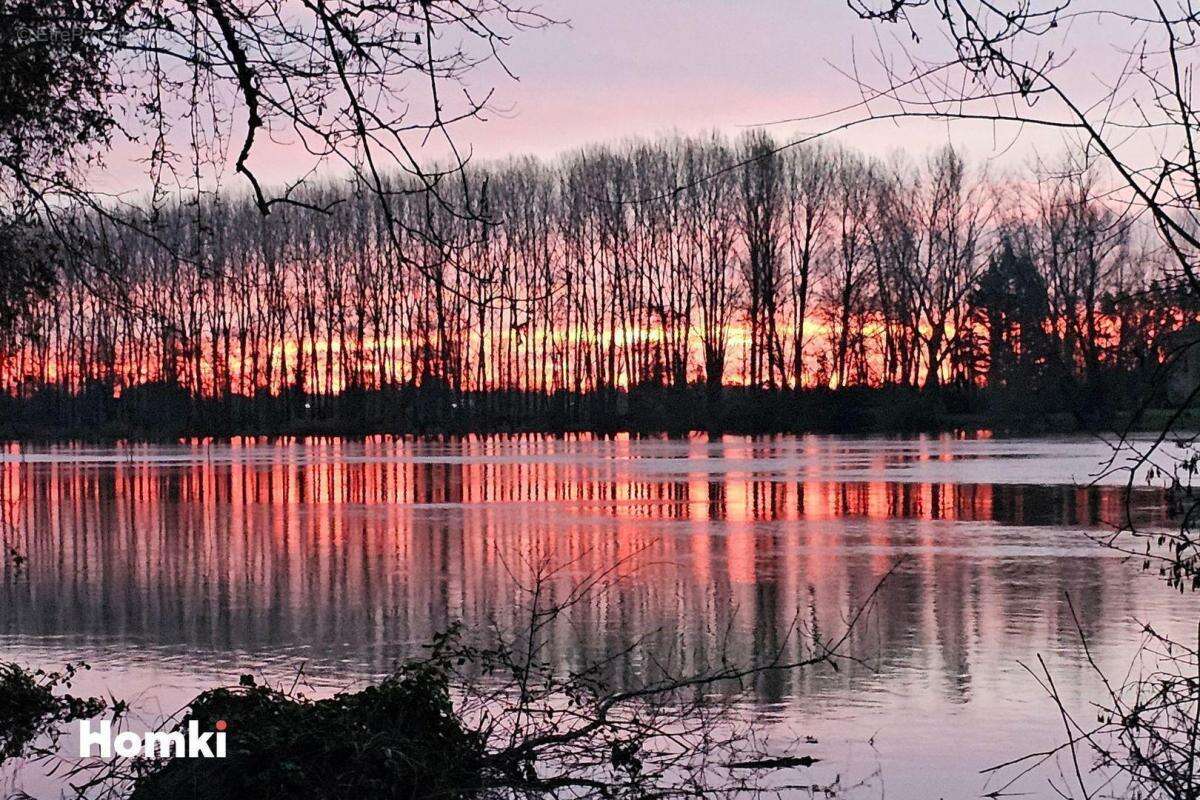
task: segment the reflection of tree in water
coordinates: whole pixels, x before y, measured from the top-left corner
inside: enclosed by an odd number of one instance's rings
[[[1085,558],[1048,558],[1010,553],[1008,547],[1064,546],[1063,534],[1024,526],[1099,526],[1114,499],[1106,488],[1093,488],[805,481],[792,476],[697,472],[651,477],[621,469],[620,463],[505,460],[318,460],[279,450],[236,462],[118,463],[97,467],[9,462],[3,466],[5,500],[14,510],[21,550],[29,555],[28,579],[6,581],[0,623],[8,634],[110,637],[153,645],[262,651],[312,644],[325,659],[347,659],[365,672],[379,672],[455,618],[472,625],[512,623],[513,585],[526,556],[551,553],[576,562],[576,571],[599,570],[636,552],[630,577],[552,631],[563,668],[588,654],[623,651],[635,637],[645,636],[643,650],[691,669],[728,647],[753,656],[789,646],[786,627],[800,608],[818,629],[835,630],[848,609],[862,601],[901,551],[920,554],[884,587],[880,611],[852,644],[853,654],[883,669],[902,667],[925,648],[937,655],[947,694],[967,699],[980,638],[998,636],[1024,648],[1048,614],[1053,637],[1072,635],[1059,607],[1063,589],[1084,600],[1085,622],[1100,631],[1113,598],[1100,587],[1126,581],[1118,565]],[[764,676],[758,689],[767,701],[857,680],[858,671],[841,674]],[[621,685],[636,681],[641,665],[631,656],[612,663],[610,679]],[[948,520],[975,523],[968,528],[947,527]]]

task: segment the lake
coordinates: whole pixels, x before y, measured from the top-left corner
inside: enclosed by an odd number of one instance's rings
[[[876,606],[847,642],[855,662],[759,679],[747,703],[759,726],[781,737],[812,736],[804,752],[822,760],[795,779],[804,784],[840,783],[846,796],[912,799],[977,797],[1000,786],[980,770],[1062,741],[1058,713],[1023,667],[1042,656],[1069,704],[1085,710],[1097,691],[1067,600],[1069,596],[1100,666],[1124,672],[1135,650],[1141,620],[1169,631],[1193,631],[1199,605],[1094,542],[1124,518],[1123,474],[1092,481],[1111,450],[1099,439],[946,436],[909,438],[739,437],[681,439],[502,437],[416,441],[409,439],[195,442],[167,446],[7,445],[0,448],[0,505],[7,542],[28,559],[22,567],[5,560],[0,578],[0,659],[48,669],[81,660],[93,665],[74,690],[129,699],[146,718],[175,711],[200,689],[235,682],[242,672],[289,686],[303,664],[303,680],[322,693],[381,676],[455,619],[468,628],[519,625],[519,585],[542,559],[565,565],[556,580],[568,582],[621,564],[622,579],[555,632],[554,653],[562,668],[639,643],[610,667],[612,683],[631,682],[655,655],[695,664],[722,648],[751,658],[787,646],[789,626],[799,618],[827,633],[837,632],[899,559],[904,561],[879,589]],[[37,767],[9,766],[1,774],[0,792],[56,796],[60,787]],[[1162,491],[1147,488],[1134,496],[1135,514],[1144,526],[1167,526]],[[1019,784],[1028,797],[1054,797],[1042,775]]]

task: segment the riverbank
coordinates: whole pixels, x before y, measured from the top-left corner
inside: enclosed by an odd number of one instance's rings
[[[1126,429],[1160,430],[1174,411],[1160,408],[1136,416],[1133,407],[1108,397],[1087,397],[1070,404],[1016,391],[953,387],[931,390],[856,387],[844,389],[765,390],[736,387],[639,388],[588,393],[454,392],[448,389],[401,387],[376,391],[350,391],[334,396],[286,394],[197,399],[178,387],[151,383],[116,396],[100,389],[73,396],[46,389],[25,397],[0,397],[0,438],[15,440],[166,440],[197,436],[413,435],[518,433],[681,434],[692,432],[743,434],[800,433],[905,433],[982,430],[1019,434],[1064,433]],[[1194,412],[1184,422],[1200,420]]]

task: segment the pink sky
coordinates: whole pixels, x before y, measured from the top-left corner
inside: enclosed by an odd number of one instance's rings
[[[675,132],[700,133],[716,128],[734,136],[746,127],[831,110],[858,99],[857,88],[837,69],[850,70],[855,63],[869,71],[878,48],[877,36],[907,38],[903,28],[862,23],[841,0],[757,0],[753,3],[724,0],[557,0],[542,5],[541,12],[570,23],[517,35],[505,56],[518,81],[487,72],[475,76],[480,88],[495,86],[495,106],[512,110],[456,129],[457,140],[486,160],[515,155],[551,156],[587,144]],[[837,140],[881,157],[899,150],[916,159],[949,140],[976,159],[996,159],[1004,166],[1027,160],[1035,150],[1049,156],[1060,150],[1060,138],[1045,131],[1024,131],[1013,148],[1015,130],[1001,131],[998,139],[990,125],[910,121],[875,123],[837,135]],[[264,141],[256,146],[252,163],[266,183],[282,183],[303,173],[297,149]],[[108,186],[137,189],[146,184],[140,172],[114,155],[104,181]],[[782,141],[820,129],[821,123],[772,125],[771,132]],[[236,122],[233,145],[240,144],[244,122]],[[239,189],[244,182],[230,175],[224,185]],[[1089,32],[1073,31],[1074,42],[1093,38]]]

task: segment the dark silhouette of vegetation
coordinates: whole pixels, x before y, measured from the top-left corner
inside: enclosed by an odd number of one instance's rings
[[[0,233],[0,333],[12,330],[29,304],[46,298],[59,277],[58,244],[39,211],[37,196],[42,186],[67,180],[98,151],[110,145],[115,122],[109,100],[123,89],[118,72],[112,70],[112,54],[89,27],[93,21],[81,5],[69,0],[20,0],[0,4]],[[114,8],[116,3],[97,3]]]
[[[103,698],[74,696],[61,690],[70,688],[78,669],[90,669],[86,664],[68,664],[62,672],[29,671],[14,663],[0,663],[0,762],[28,755],[44,755],[53,753],[57,746],[61,726],[79,720],[90,719],[104,713],[109,707]],[[121,714],[121,708],[115,708],[114,713]],[[47,740],[37,743],[44,736]]]
[[[137,233],[150,219],[120,227],[94,215],[80,218],[90,254],[54,277],[59,290],[26,308],[15,331],[0,339],[0,378],[6,435],[169,436],[183,434],[517,430],[915,430],[968,424],[986,427],[1095,428],[1127,418],[1171,357],[1172,338],[1193,324],[1196,315],[1133,220],[1110,210],[1096,188],[1097,173],[1044,175],[1034,196],[971,168],[949,148],[918,165],[885,164],[829,147],[777,150],[770,137],[758,132],[733,146],[716,137],[589,149],[549,165],[529,161],[465,170],[465,186],[442,192],[452,205],[479,209],[471,218],[437,207],[421,185],[398,179],[386,212],[361,184],[310,186],[293,196],[329,212],[282,206],[264,220],[252,198],[217,197],[158,217],[158,246]],[[190,262],[173,254],[190,246],[204,259]]]
[[[293,195],[313,171],[331,162],[360,179],[360,188],[383,201],[394,188],[384,183],[383,170],[397,172],[422,189],[429,203],[450,212],[442,190],[466,163],[452,132],[462,121],[481,118],[492,93],[463,81],[484,65],[507,74],[502,51],[516,33],[552,24],[543,14],[498,0],[454,0],[294,3],[278,0],[249,4],[228,0],[128,2],[124,0],[6,0],[0,4],[0,332],[21,324],[20,312],[32,302],[44,300],[69,271],[72,281],[91,282],[107,265],[77,233],[80,213],[96,218],[203,270],[204,255],[159,235],[153,220],[166,206],[200,203],[222,189],[223,176],[231,170],[249,191],[260,216],[287,205],[305,204]],[[145,166],[145,216],[130,214],[123,196],[96,189],[95,179],[120,143],[122,156]],[[258,178],[258,159],[283,136],[293,143],[289,159],[307,159],[291,182],[275,194]],[[90,283],[97,299],[120,307],[138,303],[117,280]],[[396,234],[402,223],[390,218],[384,236]],[[413,253],[410,268],[426,270]],[[440,167],[425,151],[436,147]],[[469,218],[471,207],[451,210]]]
[[[1200,292],[1197,258],[1200,247],[1200,150],[1195,136],[1194,47],[1200,32],[1200,17],[1190,3],[1152,1],[1110,4],[1076,0],[1029,0],[1007,6],[939,0],[850,0],[849,6],[864,19],[899,27],[914,45],[899,62],[885,55],[878,60],[885,74],[864,80],[864,100],[854,124],[905,117],[968,120],[1046,128],[1066,133],[1077,143],[1077,154],[1064,173],[1067,197],[1106,196],[1107,205],[1061,204],[1043,218],[1052,230],[1089,229],[1071,252],[1085,257],[1074,267],[1051,274],[1082,277],[1076,296],[1086,308],[1096,295],[1087,287],[1122,241],[1094,223],[1123,209],[1153,222],[1178,302],[1167,306],[1189,318]],[[1105,674],[1086,653],[1105,690],[1095,705],[1095,721],[1075,715],[1044,662],[1028,670],[1042,685],[1063,725],[1063,744],[998,767],[1018,774],[993,794],[1003,796],[1033,766],[1056,758],[1062,775],[1050,787],[1060,797],[1121,796],[1193,800],[1200,795],[1200,679],[1200,656],[1195,639],[1166,636],[1147,621],[1139,653],[1124,678]],[[1200,541],[1196,529],[1200,500],[1195,484],[1200,458],[1194,408],[1200,396],[1200,381],[1179,382],[1176,408],[1153,423],[1156,434],[1149,442],[1120,435],[1105,473],[1126,472],[1126,519],[1121,529],[1101,542],[1158,573],[1180,592],[1200,588]],[[1194,363],[1198,337],[1186,330],[1172,339],[1153,381],[1137,395],[1138,407],[1125,431],[1146,420],[1163,384],[1171,381],[1171,369]],[[1059,379],[1068,385],[1080,377],[1104,392],[1113,391],[1097,375],[1098,320],[1091,311],[1051,329],[1081,343],[1081,373],[1062,372]],[[1076,22],[1095,22],[1116,35],[1110,48],[1119,55],[1109,71],[1081,84],[1064,79],[1062,68],[1075,57],[1101,64],[1098,41],[1079,49]],[[1134,487],[1148,483],[1166,487],[1179,528],[1145,530],[1132,514]],[[1006,312],[997,294],[1013,284],[996,274],[985,282],[987,314],[1002,319]],[[1098,162],[1114,180],[1100,192],[1089,176]],[[1033,281],[1024,281],[1023,291],[1041,292]],[[1079,636],[1087,648],[1087,634],[1076,618]],[[1015,273],[1020,262],[1004,257]],[[1051,277],[1049,291],[1060,290]]]
[[[1141,389],[1126,376],[1117,376],[1125,391],[1115,391],[1100,404],[1075,408],[1063,388],[1050,382],[979,387],[946,387],[933,392],[908,387],[780,390],[725,387],[715,392],[701,385],[678,388],[649,386],[591,394],[502,392],[498,393],[453,392],[413,386],[329,396],[196,399],[175,387],[143,386],[117,399],[92,393],[79,397],[52,391],[39,392],[24,400],[0,399],[0,437],[17,439],[162,440],[196,436],[413,434],[625,432],[638,433],[847,433],[988,430],[1026,433],[1107,430],[1124,425],[1137,409],[1125,401]]]
[[[209,690],[194,700],[179,726],[184,732],[189,721],[199,721],[202,730],[212,730],[219,719],[228,725],[230,744],[227,757],[218,760],[172,759],[137,766],[130,800],[183,800],[187,798],[245,798],[249,800],[284,797],[336,800],[353,797],[392,798],[473,797],[489,783],[484,738],[457,719],[450,696],[449,674],[444,659],[437,657],[410,665],[374,686],[316,701],[247,682],[242,688]]]

